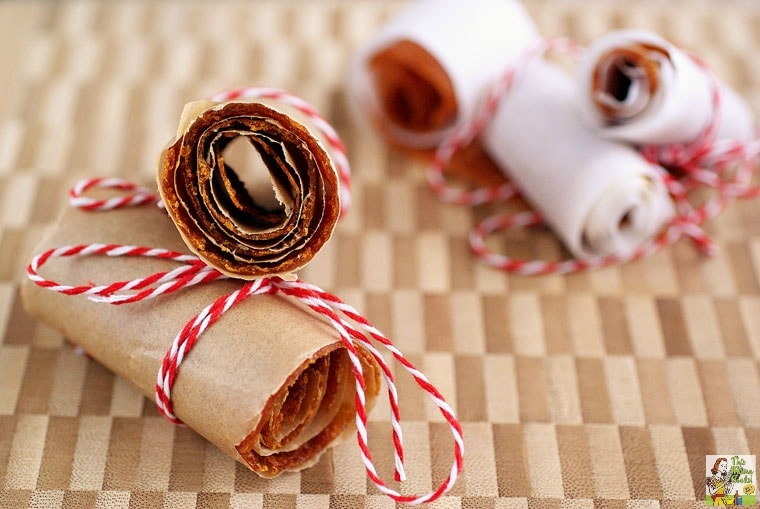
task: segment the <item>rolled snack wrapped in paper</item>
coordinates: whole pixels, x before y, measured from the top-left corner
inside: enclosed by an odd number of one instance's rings
[[[603,136],[640,145],[667,145],[694,141],[711,124],[714,114],[713,91],[716,86],[720,96],[717,138],[744,141],[752,139],[755,133],[755,124],[751,107],[734,90],[716,80],[687,53],[655,34],[638,30],[622,30],[610,32],[592,42],[580,59],[577,78],[581,117]]]
[[[472,117],[487,85],[499,75],[500,71],[540,37],[531,17],[517,0],[477,0],[466,2],[455,0],[418,0],[388,22],[358,53],[349,72],[348,92],[354,107],[391,144],[405,148],[425,149],[436,148],[447,135]]]
[[[331,236],[340,213],[339,179],[328,150],[306,116],[291,106],[271,99],[242,99],[224,102],[198,101],[185,106],[176,137],[162,153],[158,171],[159,191],[169,213],[189,248],[206,263],[230,276],[246,279],[277,275],[288,279],[309,261]],[[255,148],[268,172],[279,206],[266,208],[252,196],[241,168],[234,168],[225,161],[225,149],[237,138],[242,138]]]
[[[509,175],[527,201],[540,212],[575,258],[612,255],[626,257],[644,242],[657,234],[674,214],[672,201],[657,170],[631,147],[595,136],[577,118],[575,89],[572,78],[555,65],[543,60],[534,60],[517,75],[511,88],[502,99],[490,123],[481,134],[484,147]]]
[[[315,464],[324,451],[353,433],[355,382],[347,352],[335,332],[323,319],[291,300],[271,295],[255,295],[231,308],[205,332],[183,362],[172,391],[173,412],[192,429],[263,477],[273,477],[285,471],[299,470]],[[22,287],[23,304],[30,314],[53,327],[109,369],[131,382],[144,394],[153,400],[158,370],[169,345],[188,320],[214,300],[242,286],[242,281],[222,279],[142,302],[118,306],[92,302],[84,296],[68,296],[41,288],[27,280]],[[188,253],[171,220],[157,207],[145,206],[101,213],[68,209],[36,248],[38,253],[55,247],[96,242],[157,247]],[[128,279],[178,267],[170,261],[153,258],[118,258],[90,256],[79,258],[61,258],[44,268],[45,276],[62,283],[80,284]],[[366,385],[367,404],[371,407],[379,390],[378,366],[367,352],[358,346]]]

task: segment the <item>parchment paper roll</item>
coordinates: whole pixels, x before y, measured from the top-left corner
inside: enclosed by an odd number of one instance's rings
[[[412,4],[390,21],[358,52],[349,73],[348,92],[354,106],[384,138],[394,145],[409,148],[434,148],[458,126],[470,119],[482,97],[484,87],[530,45],[538,39],[538,32],[529,15],[517,0],[477,0],[466,2],[455,0],[421,0]]]
[[[191,250],[208,264],[228,275],[245,279],[276,275],[289,278],[309,261],[331,236],[340,213],[339,180],[326,146],[320,142],[316,130],[309,127],[309,120],[294,108],[272,100],[257,99],[225,102],[198,101],[185,106],[176,137],[161,155],[158,174],[159,190],[167,210]],[[225,162],[225,149],[237,137],[244,137],[256,150],[269,173],[279,207],[267,208],[251,196],[241,172]]]
[[[578,68],[578,92],[582,119],[605,136],[641,145],[664,145],[694,141],[707,126],[713,117],[712,86],[710,77],[687,53],[653,33],[636,30],[611,31],[592,42],[582,56]],[[721,99],[717,138],[745,141],[754,138],[755,126],[751,108],[736,92],[724,84],[718,83]]]
[[[627,256],[645,241],[655,235],[673,215],[673,205],[658,173],[641,155],[628,146],[595,136],[577,119],[575,87],[572,78],[554,65],[542,60],[537,60],[530,63],[517,77],[511,89],[502,100],[492,120],[481,135],[484,146],[520,189],[524,197],[537,209],[576,258],[607,255]]]
[[[183,362],[171,395],[176,416],[226,453],[266,478],[291,470],[299,470],[314,464],[326,449],[352,433],[354,418],[354,382],[350,361],[334,330],[313,314],[289,300],[274,296],[253,296],[227,311],[218,322],[207,329]],[[83,296],[70,297],[41,288],[26,280],[21,290],[26,311],[66,336],[111,370],[134,384],[144,394],[153,400],[157,372],[168,347],[183,325],[213,300],[241,286],[241,281],[219,280],[151,300],[119,306],[91,302]],[[170,219],[158,207],[144,206],[100,213],[68,209],[36,248],[35,254],[62,245],[98,242],[158,247],[188,252]],[[144,276],[157,271],[174,269],[177,265],[156,259],[87,257],[59,259],[44,268],[45,277],[69,284],[83,284],[88,281],[107,282]],[[379,389],[378,367],[370,355],[360,349],[367,386],[367,403],[371,407]]]

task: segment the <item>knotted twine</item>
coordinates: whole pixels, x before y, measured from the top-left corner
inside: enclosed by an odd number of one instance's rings
[[[462,430],[453,410],[438,390],[421,371],[416,368],[393,343],[354,308],[329,292],[300,280],[287,281],[275,275],[244,282],[241,287],[209,304],[190,320],[174,338],[161,363],[155,386],[155,399],[159,412],[176,425],[184,424],[173,412],[171,393],[182,362],[207,328],[211,326],[231,308],[251,296],[281,294],[302,303],[334,329],[348,353],[355,381],[355,397],[357,440],[367,474],[380,491],[396,501],[414,505],[434,501],[452,488],[462,470],[464,449]],[[53,248],[34,256],[27,268],[27,277],[40,287],[69,296],[85,295],[91,301],[116,305],[123,305],[151,299],[180,290],[228,277],[195,256],[155,247],[92,243]],[[423,495],[404,495],[389,487],[377,474],[368,446],[365,382],[357,350],[357,344],[368,351],[379,365],[387,387],[394,448],[394,480],[405,481],[403,440],[397,391],[391,369],[375,344],[385,348],[428,395],[448,424],[454,441],[454,460],[448,476],[435,490]],[[132,280],[105,284],[67,285],[47,279],[39,274],[39,269],[51,259],[77,256],[142,257],[163,259],[177,263],[179,267]],[[157,194],[132,182],[116,178],[93,178],[80,181],[68,193],[70,206],[87,211],[100,212],[153,204],[164,207]],[[341,216],[345,213],[350,202],[350,169],[345,149],[336,132],[314,107],[299,98],[281,90],[264,88],[241,88],[213,96],[211,100],[221,102],[242,98],[271,98],[289,104],[308,116],[333,150],[340,184]],[[86,196],[87,190],[98,188],[120,191],[122,195],[105,199],[97,199]]]
[[[468,238],[471,251],[487,265],[506,272],[524,275],[565,274],[626,263],[648,256],[684,237],[689,237],[700,251],[708,255],[716,253],[715,244],[702,227],[705,222],[715,217],[733,201],[740,198],[760,198],[760,186],[753,186],[752,181],[760,154],[760,138],[749,142],[716,139],[720,120],[721,94],[716,77],[698,57],[688,54],[707,77],[711,88],[711,120],[697,138],[685,143],[637,147],[644,158],[651,163],[662,179],[676,207],[676,214],[657,236],[646,241],[627,256],[610,255],[555,261],[517,259],[493,252],[486,244],[486,238],[491,234],[508,229],[545,225],[540,213],[531,210],[515,213],[503,213],[488,217],[471,229]],[[509,181],[498,186],[470,189],[455,187],[444,178],[444,171],[455,153],[467,146],[486,128],[515,81],[533,59],[542,57],[551,51],[577,58],[584,49],[568,38],[543,39],[526,50],[514,65],[506,69],[498,80],[488,89],[483,102],[473,118],[442,142],[437,149],[426,173],[427,182],[433,191],[442,201],[459,205],[472,206],[508,201],[521,195],[519,189]],[[692,193],[704,189],[714,190],[714,195],[696,207],[689,198]]]

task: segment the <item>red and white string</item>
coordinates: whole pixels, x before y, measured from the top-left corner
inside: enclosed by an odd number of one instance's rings
[[[751,185],[760,155],[760,140],[747,143],[729,140],[715,140],[719,128],[721,97],[717,79],[700,60],[692,56],[696,64],[706,73],[711,85],[712,116],[710,122],[695,140],[681,144],[639,147],[643,156],[653,164],[663,180],[676,206],[677,214],[658,236],[644,242],[628,256],[613,255],[555,261],[517,259],[495,252],[487,245],[486,237],[503,230],[541,225],[545,222],[537,211],[499,214],[486,218],[471,230],[468,238],[471,249],[485,264],[504,271],[523,275],[564,274],[621,264],[648,256],[686,236],[691,238],[702,253],[713,254],[716,249],[713,241],[702,228],[703,224],[716,216],[735,199],[760,197],[760,186]],[[551,51],[577,57],[583,48],[567,38],[545,39],[525,51],[521,58],[503,73],[501,77],[488,91],[482,105],[474,117],[439,145],[425,175],[433,192],[443,201],[460,205],[473,206],[506,201],[520,195],[519,189],[509,182],[493,187],[470,189],[456,187],[445,180],[444,171],[455,153],[467,146],[485,129],[515,81],[530,62]],[[716,194],[697,207],[689,197],[693,190],[711,188]],[[683,173],[678,177],[662,169],[660,165]]]
[[[159,201],[158,195],[135,183],[119,178],[93,178],[79,181],[69,190],[69,202],[71,206],[89,211],[103,211],[112,210],[129,206],[157,202]],[[118,190],[125,193],[117,196],[105,199],[97,199],[88,196],[84,193],[94,188],[104,188]]]
[[[357,440],[367,474],[379,490],[394,500],[414,505],[436,500],[452,488],[463,468],[464,445],[461,426],[452,408],[428,378],[412,364],[392,342],[351,306],[321,288],[299,281],[285,281],[277,276],[244,282],[241,287],[209,304],[187,323],[173,339],[157,374],[155,397],[158,410],[175,424],[183,423],[174,413],[171,401],[172,388],[177,378],[181,364],[206,329],[211,326],[231,308],[251,296],[279,294],[298,300],[331,325],[348,353],[355,379],[355,397]],[[51,249],[34,256],[27,268],[27,277],[39,286],[69,296],[83,295],[92,301],[120,305],[134,303],[227,277],[194,256],[160,248],[111,244],[82,244]],[[449,474],[434,491],[421,495],[404,495],[390,487],[380,477],[373,462],[368,443],[366,399],[366,385],[357,348],[361,347],[370,353],[379,366],[386,385],[391,411],[392,439],[394,444],[395,480],[405,481],[403,442],[397,391],[392,371],[375,344],[386,349],[426,393],[449,425],[454,444],[454,460]],[[178,268],[129,281],[120,281],[104,284],[68,285],[47,279],[39,273],[43,265],[54,259],[75,256],[144,257],[163,259],[180,264]],[[158,202],[158,197],[146,189],[121,179],[90,179],[77,184],[70,193],[70,205],[89,211],[105,211]],[[109,188],[128,193],[120,197],[103,199],[91,199],[83,195],[85,191],[94,188]]]

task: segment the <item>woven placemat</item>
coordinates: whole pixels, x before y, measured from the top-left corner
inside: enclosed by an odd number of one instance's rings
[[[468,251],[466,236],[472,225],[489,211],[439,204],[425,185],[422,164],[397,155],[368,133],[355,129],[344,101],[345,67],[354,50],[404,3],[371,1],[125,1],[117,2],[0,2],[0,312],[0,507],[268,507],[334,508],[395,506],[367,480],[355,443],[340,445],[313,469],[268,481],[257,478],[186,428],[172,426],[129,384],[70,348],[62,337],[24,314],[17,289],[39,234],[65,204],[67,188],[80,177],[117,176],[150,182],[159,151],[173,134],[183,103],[233,87],[255,85],[284,88],[310,101],[331,121],[347,144],[354,172],[354,207],[328,246],[302,276],[354,304],[423,370],[456,407],[465,432],[467,469],[453,490],[434,507],[499,508],[690,508],[704,505],[705,454],[760,454],[760,202],[737,202],[707,226],[721,251],[708,260],[685,241],[632,264],[571,276],[519,277],[483,267]],[[694,51],[760,111],[760,8],[748,1],[618,2],[603,0],[549,0],[525,2],[545,35],[566,35],[584,42],[615,27],[647,27]],[[398,380],[410,478],[401,491],[419,494],[434,487],[448,474],[452,441],[441,417],[407,377]],[[516,256],[558,256],[563,251],[547,230],[506,234],[497,246]],[[387,403],[370,414],[370,445],[385,478],[391,478],[392,458]]]

